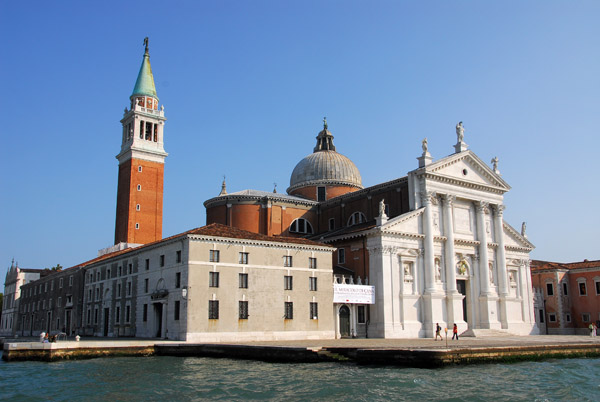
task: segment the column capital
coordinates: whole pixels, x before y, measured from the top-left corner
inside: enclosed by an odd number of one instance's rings
[[[474,202],[476,209],[476,211],[479,213],[486,213],[489,206],[489,203],[484,201],[476,201]]]
[[[495,204],[491,205],[492,210],[499,216],[502,217],[503,213],[503,212],[506,208],[506,206],[502,204]]]
[[[420,194],[422,202],[425,206],[430,205],[430,204],[437,205],[438,200],[437,199],[437,195],[435,192],[429,191],[422,191]]]
[[[451,206],[452,206],[456,199],[456,196],[451,194],[441,194],[440,196],[442,201],[444,205]]]

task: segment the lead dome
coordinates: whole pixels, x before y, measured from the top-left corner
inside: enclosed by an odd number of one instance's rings
[[[316,136],[317,142],[314,152],[301,160],[293,170],[290,181],[290,187],[286,190],[290,194],[295,194],[322,201],[322,197],[318,196],[318,187],[324,187],[327,194],[324,198],[328,199],[349,192],[358,190],[363,188],[360,172],[354,163],[347,157],[337,152],[333,143],[333,136],[328,129],[326,120],[324,120],[324,129]]]

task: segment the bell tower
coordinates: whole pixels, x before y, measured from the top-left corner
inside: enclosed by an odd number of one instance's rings
[[[162,239],[163,188],[164,162],[168,154],[164,151],[164,106],[159,107],[159,101],[156,91],[150,61],[148,46],[148,38],[144,39],[145,50],[140,70],[131,96],[129,109],[126,107],[121,122],[123,128],[121,150],[116,157],[119,163],[115,235],[115,243],[145,244]]]

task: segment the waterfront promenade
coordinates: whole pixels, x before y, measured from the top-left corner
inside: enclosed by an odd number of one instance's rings
[[[88,338],[77,342],[70,340],[44,344],[30,339],[6,340],[2,358],[7,361],[30,360],[52,361],[56,360],[119,356],[148,356],[153,355],[215,357],[287,362],[351,361],[360,364],[375,364],[425,367],[505,361],[539,360],[549,358],[582,357],[600,357],[600,337],[572,336],[502,336],[464,337],[457,341],[450,340],[436,341],[432,339],[350,339],[243,342],[190,344],[186,342],[151,339],[116,339]]]

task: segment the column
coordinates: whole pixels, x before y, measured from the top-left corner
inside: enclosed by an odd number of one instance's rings
[[[488,241],[485,224],[485,211],[488,205],[487,203],[480,201],[475,203],[476,210],[477,230],[477,237],[480,243],[479,248],[479,268],[481,292],[482,295],[488,295],[490,291],[489,280],[489,264],[487,246]]]
[[[445,267],[446,289],[448,293],[457,293],[456,282],[455,257],[454,244],[453,226],[452,205],[455,197],[445,193],[442,197],[444,221],[443,223],[444,227],[444,233],[447,238],[445,248]]]
[[[432,202],[433,194],[430,192],[421,192],[422,204],[425,209],[423,217],[423,229],[425,237],[424,242],[424,253],[425,293],[435,293],[434,260],[433,224],[432,213]]]
[[[498,285],[500,300],[500,321],[503,329],[508,328],[508,322],[506,300],[508,293],[506,261],[503,226],[503,212],[506,206],[499,204],[493,206],[494,218],[495,239],[497,244],[496,260]]]

